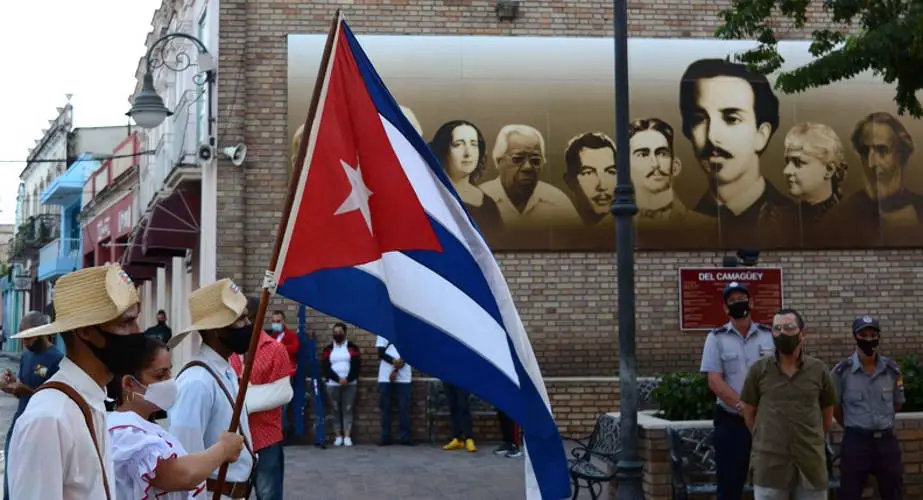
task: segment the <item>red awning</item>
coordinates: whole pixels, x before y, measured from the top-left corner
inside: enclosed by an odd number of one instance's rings
[[[185,257],[187,250],[195,249],[198,244],[199,236],[200,194],[198,188],[181,187],[176,189],[169,195],[156,203],[147,219],[147,226],[140,239],[142,253],[146,259],[168,259],[174,257]]]
[[[140,221],[133,231],[129,238],[126,250],[123,254],[120,262],[127,274],[131,277],[133,281],[140,282],[153,279],[156,275],[157,268],[165,266],[168,259],[145,256],[142,250],[142,243],[143,236],[147,228],[148,220],[146,217]]]

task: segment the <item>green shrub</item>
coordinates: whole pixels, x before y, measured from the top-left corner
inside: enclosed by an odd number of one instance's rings
[[[915,355],[909,355],[897,359],[901,367],[903,377],[906,402],[902,407],[901,412],[914,412],[923,411],[923,362]]]
[[[651,392],[651,401],[657,405],[659,412],[657,417],[672,421],[695,420],[704,420],[712,418],[715,401],[715,397],[708,386],[707,379],[704,374],[679,371],[661,377],[661,383]]]

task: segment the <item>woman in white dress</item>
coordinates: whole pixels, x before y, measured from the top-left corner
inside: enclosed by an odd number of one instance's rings
[[[107,423],[115,468],[116,500],[186,500],[191,499],[205,489],[205,480],[225,461],[232,462],[237,460],[244,444],[241,435],[224,432],[216,444],[201,453],[187,454],[178,440],[159,425],[150,421],[152,414],[160,410],[168,410],[176,399],[177,387],[172,375],[172,363],[168,347],[157,339],[147,337],[142,366],[133,374],[116,374],[107,388],[109,397],[115,399],[118,411],[109,413]]]

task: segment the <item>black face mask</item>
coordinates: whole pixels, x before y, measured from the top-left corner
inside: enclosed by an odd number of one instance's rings
[[[117,335],[97,327],[96,330],[105,338],[105,346],[101,348],[95,346],[88,342],[84,342],[98,359],[108,368],[110,372],[116,374],[131,373],[138,369],[141,364],[146,342],[145,335],[139,334]]]
[[[252,325],[248,325],[240,328],[228,328],[225,332],[225,334],[219,337],[220,341],[234,353],[242,355],[248,353],[250,342],[252,335]]]
[[[344,340],[345,342],[346,337],[345,335],[333,335],[333,337],[334,341],[338,344],[341,344]]]
[[[45,350],[48,345],[46,341],[42,339],[38,339],[27,346],[28,350],[33,353],[39,353]]]
[[[874,356],[877,352],[880,343],[880,339],[864,339],[856,337],[856,342],[858,347],[865,355],[870,356]]]
[[[787,355],[793,354],[801,342],[800,334],[790,335],[781,334],[773,338],[774,344],[777,350],[781,353]]]
[[[750,312],[750,306],[748,301],[741,301],[737,302],[731,303],[727,305],[729,312],[729,316],[736,319],[740,319],[744,318],[748,316]]]

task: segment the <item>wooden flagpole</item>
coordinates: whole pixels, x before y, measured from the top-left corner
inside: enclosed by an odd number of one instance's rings
[[[282,218],[277,232],[272,256],[268,268],[269,273],[273,273],[276,269],[286,231],[293,208],[294,200],[304,168],[304,163],[309,144],[314,142],[313,127],[321,95],[327,84],[328,69],[342,15],[340,9],[337,9],[328,34],[305,124],[304,132],[298,148],[295,165],[290,180],[289,191],[282,213]],[[228,432],[237,432],[246,394],[251,375],[255,354],[270,298],[269,288],[265,282],[261,294],[259,309],[253,323],[253,332],[245,359],[239,388]],[[217,478],[216,490],[213,495],[213,500],[221,500],[221,491],[225,483],[229,463],[225,462],[220,468]]]

